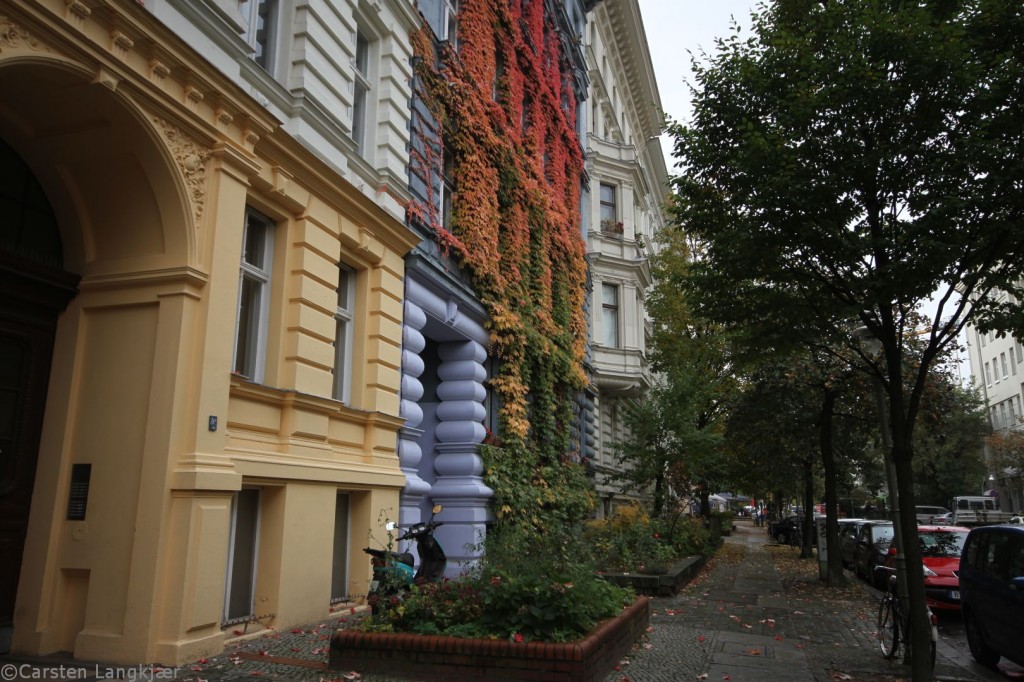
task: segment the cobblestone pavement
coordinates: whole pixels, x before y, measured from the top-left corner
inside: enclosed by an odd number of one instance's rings
[[[653,599],[649,633],[603,682],[676,682],[695,680],[744,682],[805,681],[893,682],[910,679],[908,668],[882,657],[875,639],[875,623],[879,593],[846,573],[851,582],[844,588],[830,588],[819,581],[816,560],[800,560],[798,549],[775,544],[762,529],[741,518],[735,530],[697,577],[676,596]],[[325,621],[286,631],[270,631],[234,640],[225,653],[174,669],[130,668],[116,669],[51,659],[28,662],[0,658],[0,681],[64,679],[73,675],[52,673],[59,665],[83,669],[72,677],[94,681],[116,679],[145,680],[167,679],[185,682],[267,679],[300,682],[332,682],[357,678],[362,682],[409,682],[410,679],[326,669],[330,633],[355,621],[356,615],[344,610]],[[1004,662],[999,672],[983,668],[971,660],[955,615],[941,623],[936,670],[938,680],[983,681],[1013,679],[1024,680],[1024,669]],[[18,675],[10,676],[6,669],[15,664]]]
[[[644,641],[604,682],[673,682],[681,680],[784,681],[815,681],[892,682],[909,679],[909,667],[882,657],[874,634],[879,593],[848,573],[849,585],[836,589],[819,582],[817,560],[800,560],[798,549],[774,543],[761,528],[754,528],[748,520],[739,520],[736,529],[695,580],[673,597],[654,600],[650,629]],[[973,663],[964,644],[952,645],[941,626],[935,676],[941,680],[987,680],[1016,679],[1020,668],[1007,663],[998,673]],[[963,639],[954,626],[951,637]]]

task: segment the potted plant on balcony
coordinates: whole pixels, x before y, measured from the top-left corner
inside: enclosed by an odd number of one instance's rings
[[[624,230],[623,222],[605,218],[601,222],[601,230],[603,234],[622,235]]]

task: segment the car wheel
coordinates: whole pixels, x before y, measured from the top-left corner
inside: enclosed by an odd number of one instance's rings
[[[999,653],[989,648],[985,641],[980,625],[972,612],[968,610],[964,610],[963,615],[966,638],[973,658],[980,664],[989,667],[993,667],[997,664],[1001,657]]]

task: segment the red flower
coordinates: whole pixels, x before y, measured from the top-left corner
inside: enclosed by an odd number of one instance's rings
[[[658,533],[654,533],[653,536],[656,539],[660,538],[660,535]]]
[[[519,634],[518,632],[513,634],[513,641],[517,643],[521,643],[524,641],[524,637],[520,632]]]

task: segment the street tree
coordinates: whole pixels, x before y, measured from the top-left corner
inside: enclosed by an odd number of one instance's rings
[[[651,262],[653,285],[646,299],[647,310],[654,322],[649,354],[656,381],[645,401],[632,404],[626,411],[627,438],[616,444],[617,458],[625,465],[620,476],[628,489],[654,489],[656,506],[659,510],[667,488],[694,493],[701,500],[701,514],[709,513],[708,496],[726,482],[722,462],[723,432],[728,406],[739,382],[729,337],[718,325],[693,315],[679,289],[691,264],[690,247],[684,233],[667,230],[658,236],[659,247]]]
[[[895,479],[901,503],[900,531],[915,538],[913,468],[914,432],[930,366],[972,318],[983,329],[1024,328],[1019,302],[1024,296],[1024,156],[1019,153],[1024,141],[1024,12],[1017,0],[831,0],[779,0],[762,4],[752,17],[754,34],[746,39],[738,29],[719,41],[703,62],[695,59],[691,122],[669,125],[681,174],[674,181],[674,218],[702,246],[687,283],[696,312],[746,340],[746,349],[776,351],[810,337],[848,344],[885,389]],[[918,542],[905,545],[912,641],[925,642],[929,636]],[[905,355],[914,312],[934,294],[935,302],[919,361],[907,377]],[[877,354],[848,336],[853,321],[881,345]],[[913,679],[930,678],[928,656],[912,656]]]

